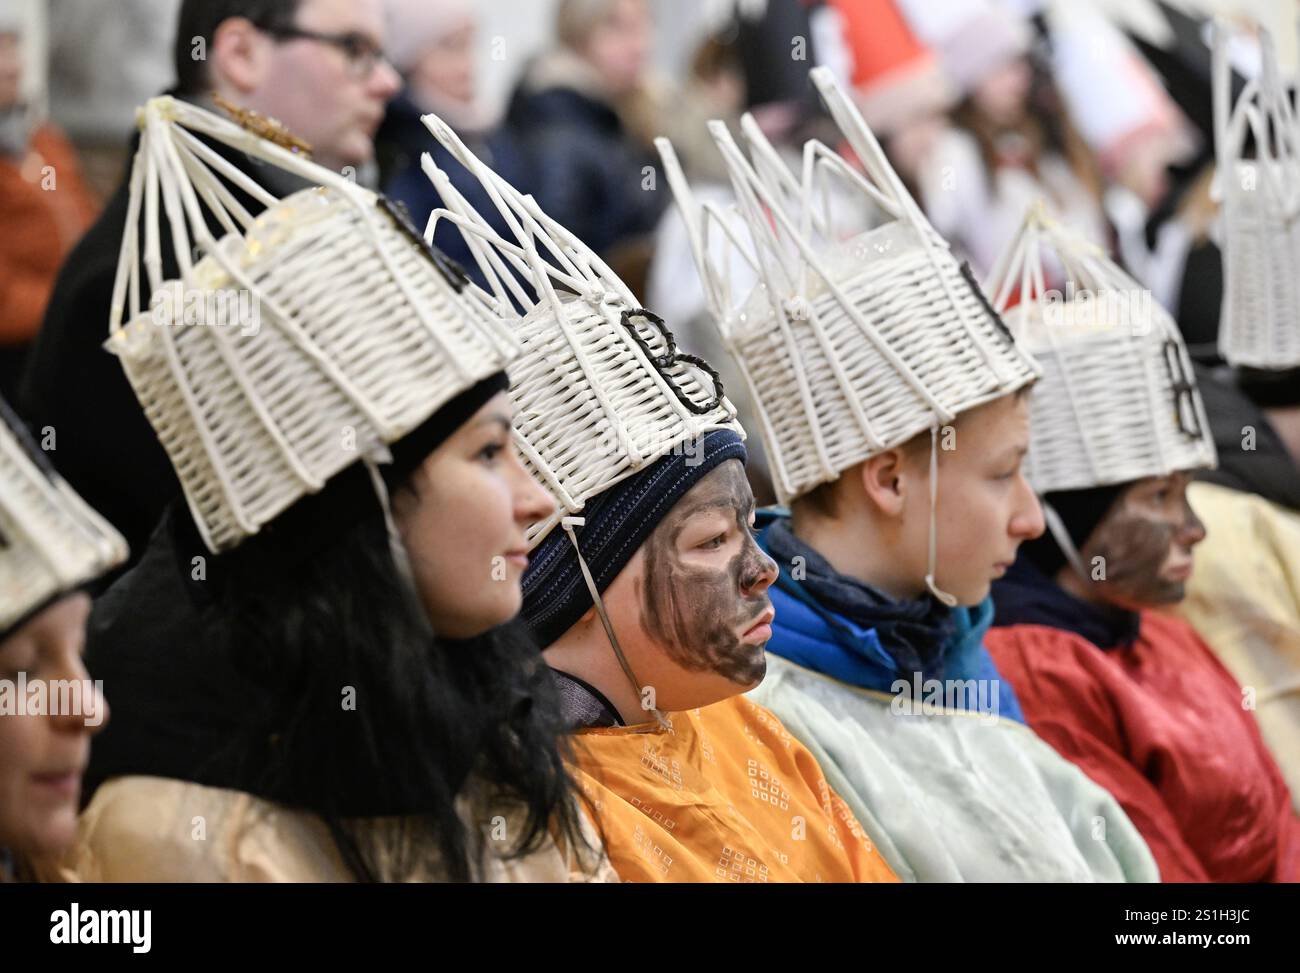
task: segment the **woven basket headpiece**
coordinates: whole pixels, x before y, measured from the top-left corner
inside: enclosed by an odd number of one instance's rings
[[[994,269],[986,288],[1017,338],[1041,362],[1043,374],[1030,399],[1032,442],[1025,460],[1026,477],[1039,493],[1092,488],[1215,465],[1216,453],[1190,361],[1179,330],[1166,310],[1096,246],[1049,217],[1042,205],[1034,205]],[[1048,290],[1044,281],[1043,252],[1047,250],[1067,277],[1060,289]]]
[[[529,530],[534,547],[561,521],[581,512],[588,500],[675,450],[681,450],[713,429],[729,428],[744,435],[715,372],[704,360],[679,352],[663,320],[639,305],[631,291],[593,251],[475,156],[440,118],[429,114],[422,120],[437,139],[483,186],[508,230],[507,240],[457,192],[447,175],[425,154],[423,164],[446,206],[431,214],[425,237],[431,241],[439,220],[450,220],[461,230],[499,303],[519,310],[512,329],[522,351],[511,371],[511,395],[515,408],[514,438],[531,474],[558,501],[557,513]]]
[[[747,232],[735,233],[728,215],[712,204],[697,205],[668,140],[656,140],[672,190],[684,217],[713,318],[750,386],[779,499],[786,503],[839,476],[847,468],[1035,380],[1038,366],[1015,342],[965,267],[960,266],[908,193],[857,109],[824,68],[810,75],[866,174],[817,139],[804,144],[801,173],[796,177],[747,114],[740,123],[751,154],[746,157],[721,121],[709,127],[725,160]],[[882,213],[885,222],[850,239],[838,239],[826,205],[834,179]],[[733,295],[711,233],[719,233],[758,275],[760,283],[747,295]]]
[[[57,597],[101,575],[126,560],[128,550],[124,539],[73,491],[34,444],[20,420],[0,400],[0,639],[23,619]]]
[[[129,207],[113,299],[108,348],[120,357],[130,382],[175,467],[200,534],[213,552],[231,548],[352,463],[387,459],[387,448],[458,394],[507,365],[516,349],[491,297],[470,284],[454,264],[432,248],[386,199],[232,122],[184,102],[158,97],[140,111],[142,135],[131,178]],[[227,146],[314,185],[279,199],[210,146]],[[235,188],[268,208],[254,219],[231,191]],[[164,283],[160,254],[168,246],[180,272]],[[141,256],[152,296],[149,310],[141,304]],[[208,222],[224,231],[218,241]]]
[[[1261,28],[1262,73],[1248,82],[1234,105],[1231,101],[1231,67],[1228,54],[1229,30],[1223,24],[1215,24],[1213,51],[1213,98],[1217,171],[1214,191],[1221,201],[1224,288],[1219,334],[1219,351],[1229,363],[1264,369],[1286,369],[1300,366],[1300,120],[1292,101],[1295,86],[1280,77],[1271,37]],[[1247,155],[1248,138],[1254,149]]]

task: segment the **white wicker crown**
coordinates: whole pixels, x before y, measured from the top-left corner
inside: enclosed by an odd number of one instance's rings
[[[1231,101],[1227,27],[1215,24],[1213,51],[1213,97],[1217,170],[1215,190],[1221,201],[1224,289],[1219,336],[1219,350],[1228,363],[1266,369],[1300,367],[1300,119],[1292,102],[1293,86],[1280,77],[1271,37],[1261,28],[1262,74],[1248,82],[1234,106]],[[1245,156],[1247,135],[1253,137],[1254,157]]]
[[[0,402],[0,637],[27,615],[59,595],[97,577],[126,560],[128,552],[124,539],[79,497],[55,471],[27,435],[20,422]]]
[[[355,461],[384,461],[387,448],[453,397],[506,365],[517,349],[490,296],[469,284],[458,267],[431,249],[389,201],[225,119],[183,102],[162,98],[150,101],[139,114],[143,131],[131,178],[129,207],[113,299],[108,348],[121,358],[126,374],[179,475],[188,504],[204,540],[213,552],[232,547]],[[212,148],[208,141],[233,148],[315,185],[279,199]],[[180,277],[163,283],[160,196]],[[231,186],[267,207],[259,217],[250,216]],[[141,251],[152,295],[150,310],[141,307]],[[212,235],[205,214],[225,231],[220,241]],[[121,324],[129,294],[129,324]]]
[[[524,309],[512,329],[521,347],[521,358],[511,367],[511,394],[515,407],[514,437],[529,471],[558,502],[556,514],[530,528],[529,541],[536,546],[558,523],[582,510],[589,499],[675,450],[684,450],[710,430],[725,428],[744,434],[712,368],[698,358],[678,352],[670,332],[655,314],[639,307],[634,295],[609,267],[581,241],[479,160],[440,119],[430,114],[423,119],[430,131],[483,186],[512,237],[505,240],[461,195],[426,153],[422,162],[445,204],[431,214],[425,240],[431,240],[440,219],[458,225],[500,304]]]
[[[1186,347],[1172,318],[1154,299],[1092,243],[1053,220],[1042,205],[1034,205],[994,269],[986,287],[1013,332],[1041,364],[1044,373],[1030,400],[1032,442],[1025,460],[1026,476],[1039,494],[1123,483],[1142,478],[1215,465],[1216,453]],[[1042,261],[1044,247],[1051,249],[1066,277],[1060,290],[1047,290]]]
[[[1037,378],[1036,364],[1014,342],[966,268],[959,265],[902,184],[858,110],[824,68],[810,72],[824,102],[864,168],[866,177],[819,140],[808,141],[803,148],[801,176],[797,179],[747,114],[740,123],[751,153],[747,160],[722,121],[709,128],[726,162],[747,232],[745,241],[732,234],[725,215],[713,205],[697,205],[668,140],[656,140],[670,184],[688,228],[694,254],[721,338],[738,362],[753,395],[780,499],[787,503],[866,458],[949,421],[962,412],[1020,388]],[[818,195],[836,177],[885,214],[883,224],[845,241],[833,238],[831,215]],[[716,226],[761,280],[744,299],[733,299],[726,276],[711,260],[710,229]]]

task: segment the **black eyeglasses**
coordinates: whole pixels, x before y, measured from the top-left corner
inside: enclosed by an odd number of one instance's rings
[[[280,40],[307,39],[331,45],[343,52],[354,76],[368,79],[380,62],[388,63],[383,50],[365,35],[357,32],[325,33],[308,30],[292,26],[259,28],[264,32]]]

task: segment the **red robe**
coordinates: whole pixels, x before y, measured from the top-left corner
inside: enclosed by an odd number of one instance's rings
[[[1179,619],[1143,611],[1137,640],[1129,646],[1103,650],[1075,633],[1032,623],[993,628],[985,641],[1002,675],[1013,684],[1030,727],[1114,795],[1150,847],[1164,881],[1260,882],[1300,880],[1300,827],[1285,783],[1249,711],[1243,708],[1243,691],[1191,627]]]

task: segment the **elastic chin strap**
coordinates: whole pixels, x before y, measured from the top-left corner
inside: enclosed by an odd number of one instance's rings
[[[1039,497],[1047,526],[1067,560],[1082,580],[1090,583],[1091,579],[1084,565],[1082,558],[1075,545],[1063,520],[1059,514],[1044,497]]]
[[[633,672],[622,650],[607,613],[600,593],[582,554],[573,527],[585,525],[585,518],[566,516],[561,521],[562,528],[568,536],[577,556],[579,566],[599,617],[620,667],[632,686],[638,699],[643,699],[643,687]],[[662,727],[669,728],[669,722],[659,709],[653,707],[650,711]]]
[[[402,541],[391,512],[389,494],[386,485],[378,468],[378,462],[391,461],[391,456],[386,460],[382,457],[366,456],[363,462],[370,476],[371,482],[383,513],[391,556],[399,577],[405,585],[408,594],[414,598],[416,605],[420,603],[413,570],[406,547]]]
[[[941,590],[937,585],[935,578],[937,559],[937,494],[938,490],[937,445],[938,425],[931,427],[931,443],[929,481],[930,503],[927,574],[924,579],[929,592],[939,601],[947,607],[955,607],[959,600],[951,594]]]

